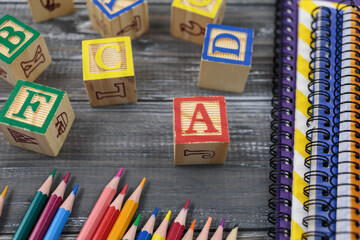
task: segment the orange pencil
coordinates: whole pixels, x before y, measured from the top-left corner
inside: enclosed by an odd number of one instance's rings
[[[204,227],[199,235],[196,239],[197,240],[207,240],[208,238],[210,227],[212,219],[213,218],[209,217]]]
[[[8,187],[9,186],[6,186],[0,196],[0,217],[1,217],[4,204],[5,197],[7,193]]]
[[[214,234],[210,240],[222,240],[223,238],[223,231],[225,222],[225,218],[223,218],[219,226]]]
[[[189,229],[185,235],[182,239],[183,240],[193,240],[194,230],[196,222],[196,219],[194,219]]]
[[[122,167],[117,174],[115,176],[107,185],[104,189],[99,198],[97,202],[91,212],[80,233],[77,238],[77,240],[87,240],[91,239],[107,209],[115,195],[120,179],[123,169]]]
[[[130,223],[130,222],[134,215],[138,207],[139,202],[144,184],[145,184],[146,178],[144,178],[140,184],[125,203],[121,211],[119,216],[116,221],[107,239],[108,240],[121,240],[124,235],[124,234]]]

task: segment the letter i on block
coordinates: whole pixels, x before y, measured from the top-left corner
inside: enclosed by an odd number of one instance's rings
[[[212,89],[233,92],[243,92],[245,87],[251,65],[253,42],[253,30],[244,28],[225,26],[224,25],[208,24],[206,31],[206,35],[203,48],[198,85],[201,88]]]
[[[221,24],[223,20],[225,11],[226,0],[174,0],[172,5],[171,22],[171,35],[178,38],[192,42],[197,44],[202,45],[204,40],[205,34],[205,30],[207,25],[212,23]]]
[[[87,5],[90,19],[93,26],[101,35],[103,37],[130,36],[133,40],[146,33],[149,28],[148,6],[147,1],[143,0],[87,0]]]
[[[133,63],[131,43],[130,37],[116,37],[118,38],[113,38],[90,40],[82,41],[83,57],[83,76],[84,82],[90,103],[92,107],[120,104],[137,102],[136,88]]]
[[[209,164],[220,164],[225,162],[227,151],[229,144],[229,136],[226,109],[225,97],[218,96],[220,97],[192,97],[174,98],[174,142],[174,153],[175,165]]]
[[[72,13],[75,11],[74,4],[73,0],[28,0],[28,2],[33,18],[35,22],[40,22],[44,21],[61,16]]]
[[[18,147],[37,152],[53,157],[57,156],[65,140],[74,121],[75,116],[73,110],[66,92],[45,86],[26,81],[19,80],[12,91],[10,96],[3,107],[0,113],[0,129],[11,144]]]
[[[15,85],[19,79],[30,81],[34,81],[51,63],[51,57],[43,37],[40,33],[31,28],[10,15],[6,15],[0,19],[0,77],[13,85]]]

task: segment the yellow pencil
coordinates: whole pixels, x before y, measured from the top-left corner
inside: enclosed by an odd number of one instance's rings
[[[0,216],[1,218],[4,202],[4,200],[7,193],[8,187],[9,186],[6,186],[0,196]]]

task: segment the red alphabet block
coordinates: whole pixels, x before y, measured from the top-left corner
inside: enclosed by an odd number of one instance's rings
[[[174,151],[175,165],[206,164],[219,164],[225,162],[227,151],[229,144],[229,136],[226,112],[226,103],[224,97],[185,97],[183,98],[174,98],[174,138],[175,142]]]

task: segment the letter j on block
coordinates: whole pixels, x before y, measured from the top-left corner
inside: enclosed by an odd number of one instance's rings
[[[74,121],[75,116],[68,97],[65,91],[52,88],[26,81],[19,80],[14,88],[0,113],[0,129],[11,144],[18,147],[37,152],[53,157],[57,156],[65,140]]]
[[[175,165],[213,164],[220,164],[225,162],[227,151],[229,144],[229,136],[226,109],[225,97],[218,96],[220,97],[192,97],[174,98],[174,105],[173,109],[174,119],[174,155]]]
[[[233,92],[243,92],[245,87],[251,65],[253,45],[253,37],[254,33],[252,29],[250,29],[213,24],[206,25],[207,26],[202,55],[198,85],[201,88],[212,89]]]
[[[41,34],[10,15],[6,15],[0,19],[0,77],[14,86],[18,80],[26,80],[32,82],[51,64],[51,57],[45,42]]]

